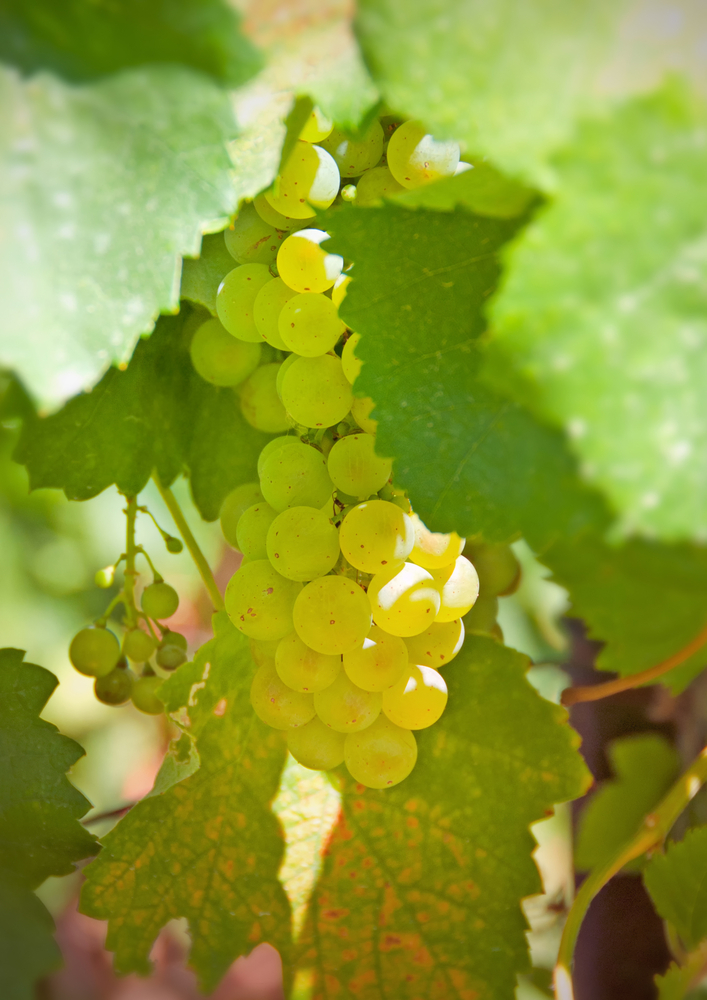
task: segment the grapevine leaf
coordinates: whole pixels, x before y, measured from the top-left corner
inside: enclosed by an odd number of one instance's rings
[[[222,233],[204,235],[202,241],[200,255],[197,259],[185,258],[183,262],[181,286],[181,297],[207,309],[212,315],[216,316],[216,292],[223,277],[236,266],[235,260],[227,250]]]
[[[416,769],[403,783],[389,790],[373,791],[348,780],[344,783],[343,814],[329,845],[323,873],[315,889],[302,944],[301,966],[315,970],[314,996],[365,995],[367,999],[428,997],[449,1000],[488,1000],[514,996],[516,974],[529,969],[520,898],[540,891],[540,881],[530,855],[534,845],[528,827],[557,802],[580,795],[588,777],[563,709],[543,700],[524,679],[527,658],[487,638],[472,636],[445,673],[450,697],[444,716],[435,726],[417,734],[419,753]]]
[[[238,133],[228,95],[206,78],[185,69],[164,66],[128,71],[86,86],[72,87],[46,74],[23,82],[14,71],[0,68],[0,106],[4,120],[0,132],[0,183],[4,196],[0,213],[0,296],[4,305],[4,327],[0,350],[0,363],[16,370],[35,397],[44,405],[56,406],[83,387],[92,386],[111,361],[126,362],[140,334],[151,330],[158,313],[178,307],[180,254],[197,254],[202,231],[222,227],[236,206],[226,143]]]
[[[287,967],[290,944],[290,908],[277,876],[283,853],[282,833],[269,805],[277,790],[286,752],[283,734],[268,728],[253,715],[248,696],[252,666],[247,642],[222,613],[215,620],[215,638],[200,649],[193,663],[183,665],[163,686],[162,693],[170,710],[181,710],[181,719],[196,735],[201,767],[194,774],[139,802],[104,840],[101,855],[88,869],[80,906],[85,914],[110,921],[106,946],[115,953],[115,966],[121,972],[149,973],[149,952],[160,929],[172,918],[187,917],[192,939],[191,962],[206,993],[212,991],[234,959],[265,939],[278,948]]]
[[[514,180],[506,177],[484,160],[475,160],[470,169],[458,175],[418,188],[401,192],[393,196],[394,202],[407,206],[423,207],[440,211],[449,211],[460,205],[477,214],[510,219],[525,215],[537,197],[533,190]]]
[[[663,737],[654,734],[627,737],[614,741],[609,751],[614,778],[604,783],[593,796],[582,812],[576,847],[575,862],[578,870],[587,871],[603,864],[635,833],[643,819],[660,800],[680,773],[681,765],[678,753]],[[627,870],[640,870],[644,859],[638,859],[626,866]]]
[[[645,885],[660,916],[673,926],[688,950],[696,948],[707,936],[707,826],[688,831],[683,841],[670,843],[665,854],[654,854],[644,870]]]
[[[508,281],[493,310],[498,345],[520,377],[527,379],[527,392],[539,416],[566,427],[588,478],[604,490],[622,517],[623,527],[670,539],[704,536],[707,529],[707,474],[704,463],[694,459],[707,448],[707,409],[704,386],[707,370],[707,294],[703,280],[707,250],[704,130],[707,125],[707,108],[692,103],[674,86],[649,99],[632,101],[611,117],[585,124],[573,148],[557,160],[562,196],[530,225],[511,255]]]
[[[37,995],[35,987],[37,980],[61,966],[61,953],[53,936],[54,924],[50,914],[35,894],[25,887],[20,887],[6,880],[5,875],[0,875],[0,989],[3,1000],[35,1000]]]
[[[698,1000],[703,995],[702,991],[691,993],[690,987],[695,977],[695,969],[682,967],[673,962],[665,974],[656,976],[654,981],[658,991],[657,1000]]]
[[[485,386],[474,341],[484,329],[483,307],[498,278],[497,251],[517,227],[518,222],[479,217],[464,211],[440,213],[388,204],[381,208],[349,208],[329,213],[325,221],[333,249],[354,261],[354,278],[341,307],[341,316],[362,338],[356,350],[364,363],[354,391],[375,400],[379,451],[394,458],[395,481],[409,491],[415,510],[432,529],[505,540],[521,530],[536,549],[544,548],[555,535],[571,536],[588,523],[602,523],[607,515],[577,481],[573,465],[558,434],[537,424],[522,408]]]

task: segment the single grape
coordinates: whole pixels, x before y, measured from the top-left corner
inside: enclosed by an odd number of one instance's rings
[[[313,719],[315,712],[312,695],[295,691],[286,686],[271,665],[265,664],[258,668],[253,678],[250,691],[250,702],[257,716],[270,727],[281,730],[303,726]]]
[[[452,660],[461,649],[464,641],[465,631],[464,624],[460,619],[442,623],[436,622],[423,632],[417,635],[405,638],[410,663],[440,669]]]
[[[177,610],[179,603],[179,597],[176,590],[168,584],[161,582],[156,582],[145,588],[141,597],[141,609],[150,619],[159,620],[171,617]]]
[[[335,254],[328,253],[319,245],[329,239],[328,233],[318,229],[304,229],[290,235],[283,243],[278,253],[277,262],[278,273],[287,286],[299,293],[310,292],[323,292],[334,285],[342,270],[343,258]]]
[[[333,122],[323,114],[318,107],[314,107],[309,116],[300,134],[299,138],[305,142],[316,143],[320,142],[328,136],[333,128]]]
[[[278,330],[287,350],[293,351],[301,356],[314,357],[325,354],[333,348],[345,330],[345,326],[338,316],[337,310],[331,299],[320,293],[308,292],[295,295],[286,302],[278,317]]]
[[[375,440],[373,436],[363,433],[357,433],[342,438],[335,443],[328,456],[327,465],[330,476],[336,488],[354,497],[366,497],[378,492],[391,476],[393,460],[379,457],[375,452]]]
[[[262,338],[255,325],[253,312],[255,300],[260,289],[273,278],[267,265],[254,263],[241,265],[233,269],[224,277],[219,286],[216,297],[216,309],[218,318],[227,331],[233,336],[241,340],[260,344]]]
[[[350,385],[343,372],[341,361],[337,356],[323,355],[319,357],[300,357],[289,367],[282,380],[281,396],[286,411],[299,424],[313,428],[329,427],[341,422],[350,410],[353,399]]]
[[[343,663],[346,674],[353,683],[364,690],[381,692],[396,683],[408,667],[408,651],[403,639],[385,632],[374,624],[360,647],[343,655]]]
[[[280,363],[270,363],[259,367],[252,374],[239,388],[241,412],[249,424],[256,429],[268,433],[277,433],[287,429],[289,424],[285,410],[277,392],[276,384]]]
[[[276,390],[280,399],[282,399],[282,384],[285,376],[291,365],[299,359],[299,355],[292,353],[290,353],[281,364],[278,373],[276,381]]]
[[[362,430],[372,435],[376,434],[378,422],[370,417],[370,414],[373,409],[375,404],[370,397],[354,397],[351,406],[351,413],[355,421]]]
[[[257,465],[258,476],[262,476],[262,471],[266,461],[273,453],[283,447],[287,447],[301,444],[300,439],[294,434],[279,436],[271,440],[263,447],[258,456]]]
[[[480,595],[473,606],[464,619],[466,631],[475,634],[493,634],[498,613],[498,599],[494,597],[485,597]]]
[[[190,354],[193,366],[199,375],[212,384],[224,387],[237,385],[255,370],[260,361],[261,349],[260,344],[248,343],[231,336],[217,319],[209,319],[196,330],[190,345]]]
[[[301,589],[301,584],[287,579],[278,574],[267,559],[250,561],[234,573],[227,586],[224,600],[227,613],[235,626],[250,638],[259,639],[281,639],[293,629],[292,613],[295,600]]]
[[[405,637],[421,633],[432,624],[439,611],[441,598],[438,588],[431,574],[426,569],[409,562],[401,563],[395,562],[375,575],[368,586],[368,594],[374,621],[386,631],[394,635]]]
[[[387,147],[387,164],[394,178],[405,188],[415,188],[454,174],[459,162],[460,152],[458,144],[450,141],[436,141],[418,121],[408,121],[399,127],[393,134]]]
[[[263,462],[261,474],[261,488],[268,503],[278,512],[297,506],[305,506],[320,509],[331,495],[333,491],[333,485],[327,472],[326,461],[322,453],[313,447],[298,442],[290,446],[276,450]]]
[[[102,589],[107,589],[114,585],[115,573],[115,565],[111,565],[98,570],[95,575],[94,579],[95,585]]]
[[[356,186],[351,183],[342,187],[340,191],[340,196],[344,202],[353,203],[356,199]]]
[[[410,557],[411,561],[428,569],[442,568],[452,563],[461,554],[466,541],[454,532],[449,534],[435,533],[431,532],[416,515],[412,513],[415,533],[415,542]]]
[[[395,725],[382,713],[369,727],[360,732],[350,734],[346,736],[344,748],[346,766],[354,780],[367,787],[380,789],[390,787],[404,780],[414,768],[417,758],[417,747],[414,735],[408,730]]]
[[[140,628],[135,628],[126,632],[123,638],[122,649],[123,655],[134,662],[143,663],[150,659],[157,646],[156,640],[150,635]]]
[[[339,171],[335,161],[325,149],[298,139],[286,163],[275,181],[272,190],[265,192],[265,197],[270,206],[283,215],[299,219],[312,218],[315,214],[315,209],[324,209],[329,207],[335,199],[339,189],[340,179]]]
[[[372,500],[358,504],[348,512],[341,524],[339,540],[342,552],[349,563],[357,569],[367,573],[375,573],[393,562],[404,562],[411,552],[414,541],[414,527],[411,519],[394,503],[381,500]]]
[[[331,729],[315,716],[310,722],[303,726],[288,731],[287,740],[288,749],[294,758],[303,766],[313,770],[330,770],[340,765],[344,760],[344,747],[346,736]]]
[[[180,633],[169,630],[163,634],[156,656],[156,661],[158,665],[168,670],[174,670],[187,660],[187,641],[185,636]]]
[[[156,694],[162,683],[162,679],[153,675],[138,678],[132,686],[131,699],[135,707],[145,714],[156,715],[164,713],[164,704]]]
[[[280,232],[290,231],[307,226],[309,222],[301,219],[297,219],[283,215],[272,207],[263,194],[256,196],[253,202],[253,206],[260,217],[265,222]]]
[[[314,705],[317,715],[326,726],[338,732],[344,733],[355,732],[369,726],[381,712],[382,697],[380,692],[365,691],[353,683],[342,670],[330,686],[314,694]]]
[[[126,703],[130,698],[135,678],[131,671],[118,665],[109,674],[96,678],[94,685],[94,692],[97,699],[106,705],[117,706]]]
[[[266,548],[267,556],[277,571],[287,578],[303,582],[324,576],[335,566],[339,555],[339,536],[336,528],[322,511],[309,506],[297,506],[288,509],[275,516],[268,529]]]
[[[101,677],[110,673],[116,665],[121,655],[120,645],[115,635],[105,627],[95,626],[90,626],[79,631],[72,640],[69,649],[69,657],[72,664],[77,671],[87,676]]]
[[[281,278],[277,277],[262,286],[254,301],[253,316],[255,325],[263,340],[277,349],[285,351],[290,350],[280,335],[278,327],[279,316],[284,306],[296,293],[286,285]]]
[[[220,523],[222,532],[227,542],[234,548],[238,549],[236,533],[238,521],[246,509],[259,501],[263,499],[259,484],[255,483],[243,483],[227,495],[222,504],[220,512]]]
[[[180,554],[183,550],[183,544],[180,539],[173,536],[167,536],[164,540],[168,552],[172,554]]]
[[[279,677],[287,686],[296,691],[315,693],[329,687],[340,673],[342,665],[340,655],[323,654],[311,649],[305,645],[295,632],[280,640],[275,656],[275,666]]]
[[[453,621],[468,613],[473,606],[479,594],[479,580],[476,570],[471,562],[463,556],[459,556],[453,563],[440,569],[431,570],[433,576],[440,589],[441,603],[436,621],[441,623]]]
[[[389,198],[398,193],[405,191],[404,187],[396,180],[387,166],[379,166],[365,172],[360,179],[357,186],[356,204],[363,206],[378,206],[382,204],[384,198]]]
[[[295,630],[306,645],[319,652],[330,654],[345,653],[361,645],[371,626],[371,616],[365,592],[358,584],[341,576],[324,576],[305,585],[298,595],[294,605],[293,616]]]
[[[346,296],[348,286],[352,280],[350,275],[340,274],[336,280],[332,289],[331,297],[334,304],[338,309]]]
[[[361,139],[357,140],[350,139],[342,132],[335,127],[321,144],[333,157],[339,169],[342,178],[357,177],[367,170],[375,166],[380,160],[383,152],[384,140],[384,134],[379,122],[375,120]]]
[[[264,663],[268,663],[274,667],[276,650],[282,639],[270,640],[258,640],[250,638],[249,643],[252,657],[257,666],[261,666]]]
[[[241,208],[236,218],[224,232],[224,242],[231,256],[240,264],[258,263],[268,265],[274,262],[283,236],[275,227],[265,222],[258,213],[252,203],[246,203]]]
[[[362,367],[362,361],[354,354],[356,346],[360,340],[360,335],[354,332],[347,340],[344,346],[341,357],[342,365],[344,373],[348,381],[353,385]]]
[[[475,566],[480,581],[480,592],[484,597],[499,596],[505,596],[514,592],[519,585],[521,573],[520,565],[510,546],[503,544],[477,543],[471,542],[467,547],[466,554]]]
[[[238,548],[248,559],[267,559],[266,539],[270,526],[277,516],[277,512],[264,500],[247,509],[240,518],[237,530]]]
[[[446,706],[448,694],[446,684],[438,671],[430,667],[411,664],[399,681],[390,688],[383,692],[382,699],[383,712],[395,724],[405,729],[416,730],[427,728],[436,722],[441,716]]]

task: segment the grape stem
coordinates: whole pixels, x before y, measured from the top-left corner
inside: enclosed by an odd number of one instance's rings
[[[707,780],[707,746],[672,787],[654,810],[645,817],[637,833],[604,863],[592,871],[581,887],[569,912],[563,933],[554,974],[555,993],[557,1000],[574,1000],[571,971],[575,946],[582,923],[592,901],[605,884],[629,862],[662,844],[679,816]]]
[[[224,603],[211,569],[198,544],[171,489],[163,485],[156,471],[153,478],[157,487],[198,570],[211,599],[215,610],[219,611],[224,609]]]
[[[126,497],[127,505],[125,509],[126,519],[126,545],[124,579],[123,587],[125,611],[126,611],[125,620],[127,627],[131,629],[137,627],[137,612],[134,593],[136,579],[138,575],[135,565],[136,556],[138,549],[135,540],[135,528],[138,508],[136,496]]]

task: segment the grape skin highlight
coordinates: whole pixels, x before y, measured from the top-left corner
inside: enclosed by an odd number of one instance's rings
[[[441,716],[446,706],[448,694],[446,685],[441,675],[434,668],[418,665],[410,665],[406,674],[395,684],[382,693],[382,710],[393,723],[406,729],[415,730],[427,728],[435,723]]]
[[[439,612],[441,597],[432,575],[425,569],[409,562],[393,564],[374,576],[368,587],[368,595],[375,623],[392,634],[404,637],[418,634],[431,625]]]

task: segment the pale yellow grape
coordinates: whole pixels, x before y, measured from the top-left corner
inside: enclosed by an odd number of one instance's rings
[[[461,538],[454,532],[447,534],[431,532],[423,523],[417,515],[412,514],[415,533],[415,542],[410,556],[410,560],[428,569],[436,569],[444,567],[452,563],[461,553],[465,544],[465,539]]]
[[[336,280],[332,290],[332,301],[338,310],[347,293],[347,288],[351,281],[351,276],[346,274],[340,274]]]
[[[374,624],[360,647],[343,655],[343,663],[346,674],[353,683],[364,690],[381,692],[395,684],[403,674],[408,666],[408,653],[406,645],[402,638],[390,634]]]
[[[459,162],[460,152],[458,144],[450,141],[436,141],[418,121],[408,121],[399,127],[392,135],[388,145],[386,157],[388,166],[394,178],[405,188],[415,188],[445,177],[454,175]]]
[[[251,683],[250,696],[251,704],[257,716],[270,727],[280,730],[285,730],[306,725],[314,717],[315,713],[312,695],[294,691],[284,684],[272,666],[266,663],[258,668]]]
[[[360,340],[360,334],[354,332],[347,340],[344,346],[341,357],[343,370],[348,381],[353,384],[361,370],[362,364],[361,360],[355,355],[355,349]]]
[[[258,640],[250,638],[249,643],[252,657],[257,666],[261,666],[264,662],[274,667],[275,661],[275,655],[277,648],[282,640]]]
[[[357,185],[356,204],[363,206],[377,206],[383,204],[383,199],[406,190],[393,176],[389,168],[385,166],[379,166],[364,172]]]
[[[329,474],[335,486],[344,493],[356,497],[366,497],[378,492],[390,478],[392,470],[392,460],[379,457],[375,452],[375,439],[370,435],[363,432],[340,438],[331,449],[327,461]]]
[[[238,548],[246,558],[253,560],[267,558],[266,540],[269,528],[278,515],[276,511],[263,500],[253,505],[243,512],[238,524],[237,531]]]
[[[422,633],[435,620],[440,608],[441,596],[435,581],[427,570],[410,562],[395,563],[376,574],[368,585],[368,595],[374,621],[386,631],[394,635],[405,637]]]
[[[342,576],[324,576],[305,585],[298,595],[293,612],[294,628],[304,643],[319,652],[330,654],[345,653],[360,646],[371,628],[371,613],[365,591],[356,583]]]
[[[364,431],[374,436],[378,425],[378,421],[369,417],[375,405],[373,400],[369,397],[354,397],[351,406],[351,413],[359,427]]]
[[[410,663],[441,669],[459,653],[463,645],[465,634],[464,624],[460,619],[442,623],[437,621],[422,633],[404,640],[407,647]]]
[[[262,339],[278,350],[289,350],[279,334],[278,321],[281,310],[288,300],[297,294],[284,283],[281,278],[277,277],[265,284],[259,291],[254,301],[253,316],[255,325]]]
[[[281,398],[286,411],[296,423],[313,428],[329,427],[341,422],[350,410],[353,399],[351,387],[344,374],[340,359],[333,354],[312,358],[299,357],[288,368],[281,381]]]
[[[261,640],[283,639],[293,628],[292,614],[296,598],[301,590],[301,584],[287,579],[278,574],[267,559],[249,562],[236,571],[227,585],[224,600],[226,610],[234,626],[250,638]]]
[[[342,178],[357,177],[380,161],[383,152],[384,136],[380,123],[376,119],[361,139],[357,140],[351,139],[335,127],[328,136],[323,140],[322,145],[333,157],[339,169]]]
[[[339,540],[343,555],[352,566],[366,573],[376,573],[389,564],[406,560],[414,543],[414,531],[411,519],[396,504],[381,500],[372,500],[361,503],[351,509],[340,525]]]
[[[211,319],[202,324],[195,332],[190,345],[190,356],[195,369],[201,377],[212,384],[224,387],[234,386],[240,383],[250,375],[259,364],[261,351],[260,345],[236,339],[227,331],[217,319]]]
[[[317,715],[325,725],[338,732],[345,733],[355,732],[364,729],[374,721],[381,712],[382,697],[380,692],[365,691],[353,683],[342,670],[329,687],[314,694],[314,704]]]
[[[286,412],[276,388],[277,373],[280,367],[279,363],[271,363],[257,368],[239,388],[241,412],[248,423],[256,429],[268,433],[277,433],[288,429],[290,425]]]
[[[318,107],[314,107],[309,116],[298,138],[306,142],[315,143],[320,142],[330,134],[333,128],[333,122],[323,114],[323,113]]]
[[[263,496],[272,507],[279,512],[291,507],[304,506],[320,509],[331,495],[333,491],[333,485],[327,471],[325,457],[314,447],[298,442],[292,445],[275,450],[263,463],[260,476]]]
[[[440,589],[441,599],[441,605],[436,620],[441,623],[453,621],[468,613],[474,605],[479,593],[479,580],[476,570],[471,562],[463,556],[459,556],[453,563],[446,567],[431,571]]]
[[[314,209],[324,209],[330,206],[338,193],[340,181],[340,174],[336,163],[332,156],[323,148],[298,139],[290,156],[276,179],[271,191],[265,192],[266,201],[278,212],[289,217],[303,219],[313,217],[315,213]]]
[[[233,548],[238,549],[236,532],[239,519],[246,509],[259,501],[263,499],[259,483],[243,483],[227,495],[222,504],[220,512],[220,519],[221,529],[226,540]]]
[[[278,316],[278,332],[286,350],[292,351],[301,356],[314,357],[327,353],[333,348],[345,330],[345,326],[338,316],[336,308],[330,299],[321,293],[307,292],[293,295],[283,306]]]
[[[332,287],[341,273],[344,258],[335,254],[328,253],[319,245],[329,239],[329,235],[321,229],[302,229],[290,235],[281,245],[277,258],[277,266],[279,275],[286,284],[296,292],[323,292]]]
[[[336,528],[322,511],[309,506],[294,506],[277,515],[270,524],[267,535],[267,555],[274,567],[285,577],[302,582],[309,581],[325,575],[335,566],[339,556],[339,535]]]
[[[291,231],[309,224],[303,220],[284,215],[273,208],[267,200],[264,194],[260,194],[253,200],[253,205],[261,219],[280,232]]]
[[[341,656],[320,653],[306,646],[295,632],[280,641],[275,656],[275,667],[280,678],[289,687],[296,691],[315,693],[329,687],[334,681],[342,669]]]
[[[223,279],[218,288],[216,298],[216,309],[219,320],[229,333],[241,340],[256,343],[262,342],[262,338],[255,325],[253,313],[255,300],[260,289],[273,278],[268,268],[265,264],[252,263],[239,266],[230,271]]]
[[[252,204],[248,203],[243,205],[234,221],[224,232],[224,242],[230,254],[239,264],[258,263],[269,265],[274,261],[283,238],[282,234],[261,218]]]
[[[314,770],[330,770],[340,765],[344,760],[344,748],[346,735],[335,731],[326,726],[317,716],[304,726],[288,731],[287,740],[288,749],[292,755],[302,766]]]
[[[346,767],[354,780],[367,787],[380,789],[391,787],[405,779],[412,772],[417,759],[417,747],[414,735],[408,730],[395,725],[382,713],[369,727],[360,732],[347,734],[344,746]]]
[[[280,398],[282,398],[282,384],[285,375],[293,363],[294,363],[298,360],[299,356],[291,352],[285,359],[280,366],[276,382],[276,389]]]
[[[399,681],[390,688],[383,692],[382,699],[383,712],[395,724],[405,729],[416,730],[427,728],[437,722],[446,707],[448,695],[446,684],[438,671],[430,667],[411,664]]]
[[[257,462],[257,468],[258,476],[260,477],[266,460],[276,451],[283,447],[302,444],[300,440],[295,434],[277,436],[269,441],[262,449],[259,454]]]

